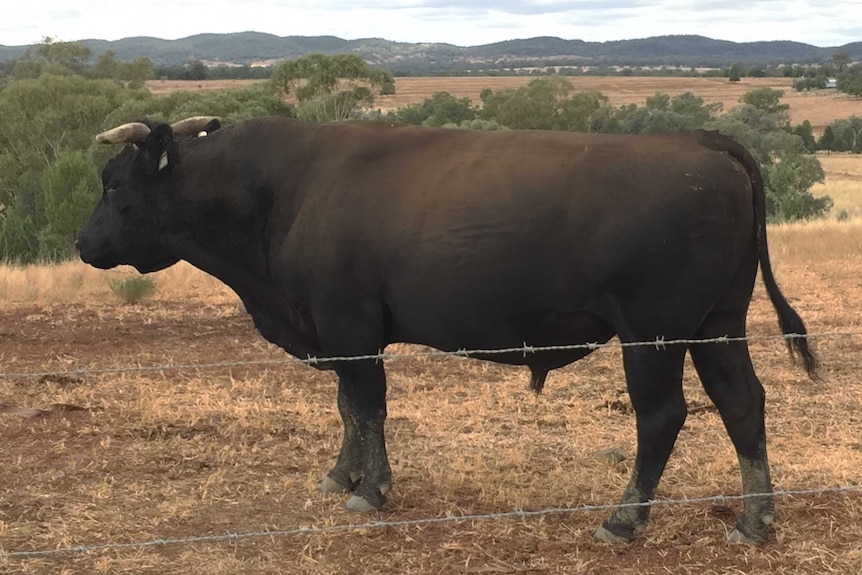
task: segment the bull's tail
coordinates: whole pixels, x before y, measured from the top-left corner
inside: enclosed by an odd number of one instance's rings
[[[763,178],[757,163],[751,155],[741,144],[716,132],[704,132],[703,143],[711,149],[728,153],[745,168],[749,175],[752,186],[758,256],[763,280],[769,297],[778,315],[779,324],[782,332],[787,338],[788,349],[792,357],[801,359],[805,369],[811,379],[817,379],[818,360],[808,345],[807,331],[803,321],[799,315],[791,306],[782,293],[773,274],[768,249],[766,219],[766,204]]]

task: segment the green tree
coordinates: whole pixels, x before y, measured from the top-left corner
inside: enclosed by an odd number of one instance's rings
[[[836,83],[837,90],[846,93],[857,96],[862,96],[862,64],[856,63],[857,64],[847,66],[844,71],[837,76]]]
[[[208,75],[208,68],[201,60],[196,60],[186,63],[184,79],[196,81],[202,81],[207,79]]]
[[[750,105],[764,111],[769,114],[786,114],[789,110],[789,105],[785,104],[780,101],[784,94],[784,91],[771,88],[761,88],[746,92],[740,99],[741,103]]]
[[[114,79],[127,82],[130,87],[137,88],[143,87],[145,82],[154,77],[154,66],[148,58],[141,57],[129,62],[117,61],[114,51],[108,50],[100,55],[96,62],[88,72],[87,77],[99,79]]]
[[[58,42],[46,37],[41,44],[36,45],[36,53],[47,62],[52,73],[65,73],[81,75],[85,72],[87,63],[91,56],[91,50],[82,42]]]
[[[571,83],[563,76],[542,76],[532,80],[525,86],[515,89],[508,89],[497,92],[483,91],[480,97],[483,101],[482,118],[495,121],[512,129],[566,129],[561,120],[564,104],[573,88]]]
[[[741,99],[742,104],[706,125],[707,129],[716,129],[744,145],[759,163],[764,180],[766,190],[768,215],[772,221],[788,221],[824,217],[833,204],[830,196],[815,197],[809,192],[813,184],[824,180],[825,175],[819,162],[815,156],[806,154],[803,139],[789,130],[789,116],[788,107],[780,103],[781,91],[768,89],[760,89],[746,93]]]
[[[622,106],[613,112],[602,131],[621,133],[639,133],[693,130],[702,128],[708,122],[721,110],[721,103],[706,104],[703,99],[689,92],[672,97],[666,94],[656,94],[646,100],[643,107],[632,104]]]
[[[561,125],[567,130],[583,132],[600,132],[607,117],[607,111],[610,107],[608,98],[598,91],[585,91],[575,93],[563,102],[559,113]]]
[[[818,141],[817,146],[818,150],[823,150],[830,152],[835,150],[836,140],[834,131],[831,125],[827,125]]]
[[[821,139],[821,148],[832,151],[862,153],[862,117],[858,116],[852,116],[848,118],[837,119],[827,126]]]
[[[850,58],[846,51],[842,50],[836,50],[832,56],[832,61],[834,66],[837,73],[843,73],[846,68],[850,62]]]
[[[447,92],[437,92],[430,98],[426,98],[423,102],[402,107],[395,111],[394,116],[395,120],[399,122],[416,125],[423,125],[427,127],[439,127],[449,124],[457,125],[475,119],[478,113],[478,109],[472,103],[469,98],[456,98]]]
[[[88,152],[84,150],[63,151],[58,157],[42,174],[41,181],[44,198],[43,202],[46,224],[39,232],[39,254],[42,259],[55,260],[64,259],[73,254],[75,235],[85,224],[101,190],[100,177],[93,161]]]
[[[311,54],[300,58],[280,62],[273,67],[269,85],[278,96],[293,96],[298,101],[297,114],[299,118],[317,121],[338,121],[350,118],[373,105],[375,93],[394,93],[394,82],[389,72],[370,68],[362,58],[354,54],[345,54],[330,56],[319,54]]]
[[[146,90],[129,88],[134,82],[119,82],[114,79],[92,79],[80,75],[44,73],[38,77],[11,81],[0,90],[0,257],[22,263],[69,256],[75,230],[84,225],[83,218],[92,206],[92,196],[100,191],[98,174],[105,161],[116,153],[116,148],[93,145],[93,134],[119,124],[146,117],[170,122],[194,115],[218,115],[227,123],[264,115],[294,115],[293,107],[274,94],[263,84],[244,89],[202,93],[182,92],[156,97]],[[106,75],[121,75],[124,64],[148,68],[144,61],[111,64],[111,57],[105,57],[99,69]]]
[[[817,148],[817,144],[813,133],[812,126],[809,120],[804,120],[802,123],[792,128],[791,132],[797,136],[802,140],[803,148],[806,153],[814,153]]]

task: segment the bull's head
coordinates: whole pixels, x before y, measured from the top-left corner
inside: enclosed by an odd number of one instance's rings
[[[99,143],[114,144],[126,144],[120,153],[108,162],[102,172],[103,193],[87,224],[75,243],[83,261],[98,268],[107,269],[122,264],[132,265],[142,273],[157,271],[173,265],[179,259],[167,245],[159,226],[166,195],[171,193],[171,173],[178,160],[176,136],[200,136],[220,128],[219,119],[211,117],[194,117],[170,125],[137,122],[123,125],[100,134],[95,138]]]

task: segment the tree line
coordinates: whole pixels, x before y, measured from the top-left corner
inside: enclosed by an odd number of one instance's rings
[[[245,89],[216,92],[178,92],[156,97],[142,85],[143,66],[128,68],[104,54],[91,68],[83,64],[87,55],[75,49],[65,51],[63,45],[46,45],[43,51],[23,58],[13,66],[14,76],[0,87],[0,260],[24,263],[60,260],[72,256],[74,238],[101,193],[99,170],[117,150],[94,144],[93,135],[107,128],[144,117],[169,122],[193,115],[218,115],[228,124],[263,115],[280,115],[316,122],[363,118],[456,129],[545,129],[627,134],[673,130],[716,129],[747,145],[762,167],[767,186],[769,215],[773,222],[823,217],[832,205],[828,197],[815,198],[810,192],[811,185],[824,179],[823,169],[810,152],[829,138],[855,149],[862,142],[857,118],[836,123],[815,142],[809,125],[791,126],[787,106],[780,102],[781,91],[762,88],[745,94],[737,107],[727,111],[690,93],[673,96],[658,93],[640,105],[613,106],[603,93],[576,91],[568,78],[556,75],[538,76],[519,89],[482,91],[479,104],[441,92],[420,102],[385,114],[374,108],[375,96],[395,91],[391,74],[370,67],[356,55],[325,56],[318,54],[276,64],[268,79]]]

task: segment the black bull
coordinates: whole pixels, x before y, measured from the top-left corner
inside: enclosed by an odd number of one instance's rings
[[[624,342],[745,336],[747,311],[759,266],[784,334],[805,334],[804,323],[783,297],[772,273],[767,250],[763,182],[753,158],[737,143],[714,132],[619,136],[537,131],[479,132],[409,127],[370,122],[318,125],[278,118],[258,119],[219,129],[218,121],[203,118],[174,125],[133,123],[99,135],[100,142],[129,143],[103,170],[104,194],[77,243],[83,260],[101,269],[129,263],[145,274],[185,260],[225,282],[236,291],[264,337],[299,358],[374,354],[394,342],[425,344],[442,350],[485,349],[604,342],[616,335]],[[764,391],[754,372],[745,341],[731,343],[623,348],[627,387],[637,418],[637,454],[632,479],[622,495],[623,504],[651,500],[686,415],[681,379],[687,349],[705,388],[720,413],[738,455],[744,494],[764,494],[746,499],[732,539],[757,543],[766,540],[774,509],[764,427]],[[344,433],[340,455],[320,486],[325,491],[353,491],[347,507],[356,510],[381,509],[392,480],[384,440],[386,380],[382,361],[334,361]],[[489,355],[483,359],[529,366],[534,389],[540,390],[548,371],[578,360],[590,352],[578,349],[529,354]],[[647,525],[648,506],[624,506],[613,512],[596,534],[608,539],[630,539]],[[804,338],[792,338],[790,347],[813,376],[816,362]]]

